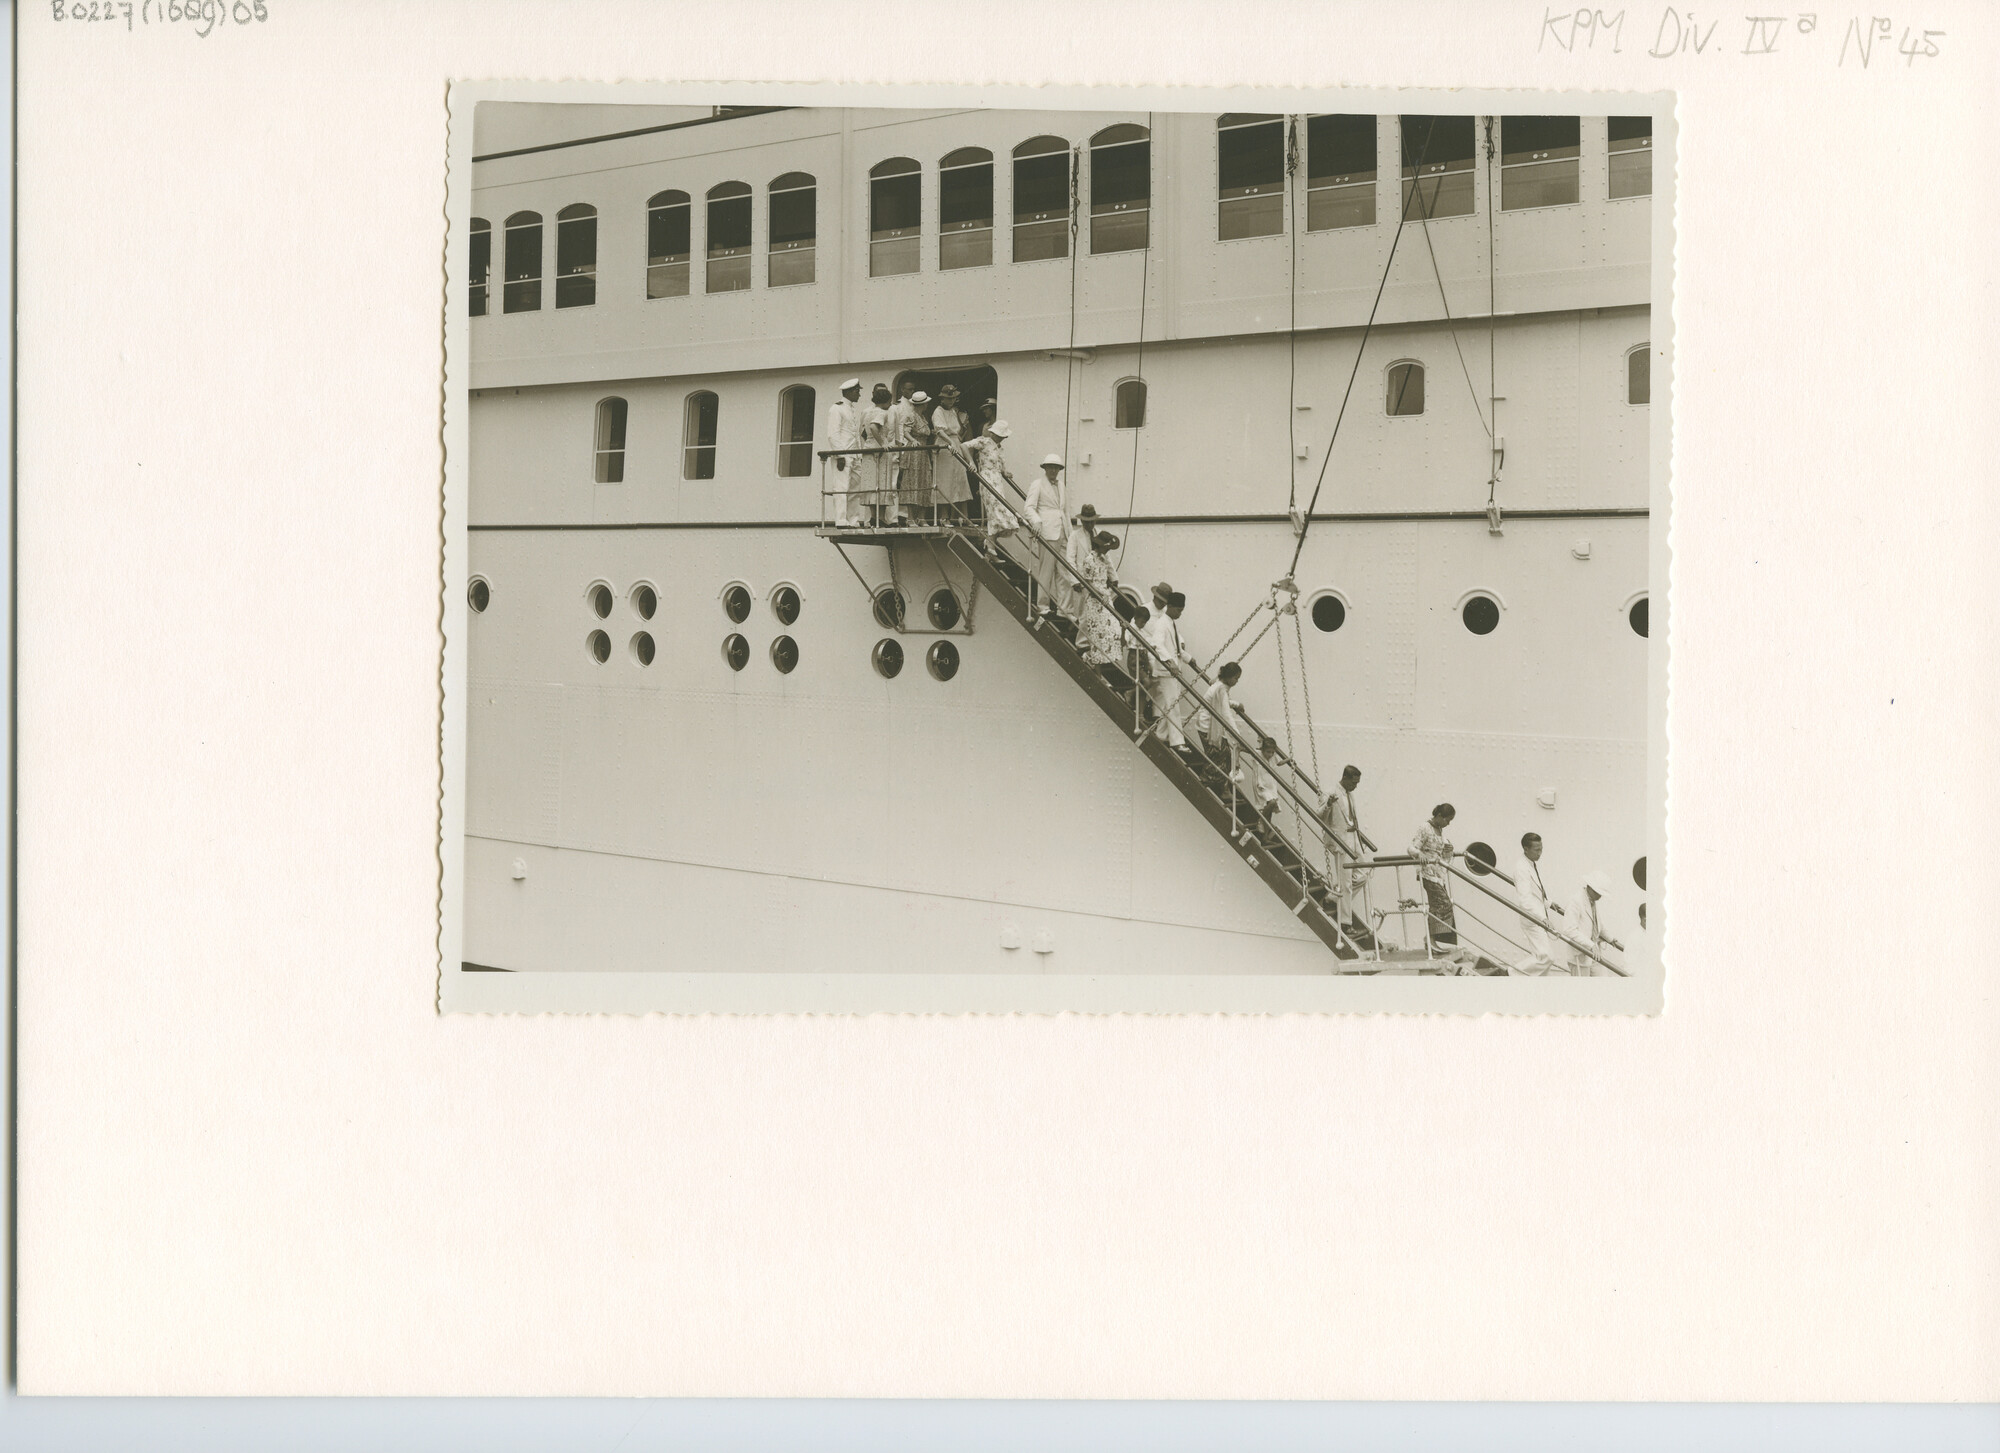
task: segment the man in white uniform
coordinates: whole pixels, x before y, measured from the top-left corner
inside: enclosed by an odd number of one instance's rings
[[[859,378],[850,378],[841,385],[841,396],[828,409],[827,443],[830,450],[854,449],[861,446],[862,409],[859,403],[861,384]],[[829,486],[836,522],[844,527],[857,524],[849,497],[849,484],[853,477],[851,466],[857,461],[839,456],[831,461],[835,473]]]
[[[1338,785],[1328,796],[1323,822],[1336,850],[1331,882],[1341,927],[1346,928],[1356,920],[1354,899],[1364,871],[1355,865],[1362,856],[1358,814],[1353,795],[1363,776],[1357,766],[1345,766]]]
[[[1562,909],[1552,902],[1538,863],[1544,850],[1541,835],[1531,832],[1524,835],[1521,841],[1522,854],[1514,866],[1513,875],[1517,898],[1525,912],[1521,924],[1526,954],[1514,967],[1513,973],[1524,975],[1542,975],[1565,970],[1570,951],[1552,936],[1536,919],[1557,923]]]
[[[1186,603],[1182,592],[1172,591],[1166,594],[1164,610],[1153,617],[1148,626],[1148,636],[1160,660],[1149,660],[1150,686],[1163,738],[1170,747],[1180,749],[1186,746],[1184,719],[1186,715],[1184,674],[1186,670],[1187,651],[1180,631],[1179,620]]]

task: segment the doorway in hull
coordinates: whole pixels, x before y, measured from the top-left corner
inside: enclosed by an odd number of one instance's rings
[[[923,391],[933,400],[938,400],[945,385],[955,386],[959,394],[959,406],[965,417],[964,438],[967,443],[978,437],[985,424],[999,419],[997,370],[990,366],[941,366],[910,368],[898,372],[892,386],[895,396],[901,398],[906,380],[914,391]],[[983,518],[983,506],[975,490],[970,512],[973,519]]]

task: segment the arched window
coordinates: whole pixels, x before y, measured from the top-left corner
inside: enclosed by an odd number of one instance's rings
[[[1650,400],[1650,346],[1648,342],[1631,349],[1626,356],[1626,378],[1627,402],[1631,405],[1647,405]]]
[[[811,175],[794,171],[777,177],[769,185],[768,285],[774,287],[813,283],[816,273],[816,181]]]
[[[1147,397],[1147,385],[1142,379],[1128,379],[1117,384],[1115,392],[1115,427],[1119,429],[1134,429],[1144,426]]]
[[[1377,118],[1373,115],[1331,114],[1311,116],[1307,122],[1307,230],[1316,231],[1375,224],[1376,218],[1376,186],[1378,163]]]
[[[1606,120],[1609,157],[1609,199],[1651,195],[1652,187],[1652,117],[1611,117]]]
[[[1391,416],[1406,416],[1421,415],[1424,411],[1424,366],[1418,362],[1401,362],[1392,365],[1387,372],[1386,412]]]
[[[993,197],[993,161],[991,151],[970,146],[945,155],[940,164],[939,203],[939,267],[944,270],[990,265],[992,261]]]
[[[1572,116],[1510,116],[1501,118],[1501,209],[1516,210],[1577,203],[1580,196],[1580,118]]]
[[[707,391],[700,391],[687,396],[684,413],[683,450],[683,478],[691,480],[714,479],[718,412],[717,394]]]
[[[1068,141],[1052,136],[1040,136],[1021,143],[1013,149],[1013,261],[1020,262],[1068,257],[1072,159]]]
[[[469,316],[485,316],[488,310],[488,280],[490,271],[492,243],[491,226],[487,219],[474,217],[471,221],[470,230],[469,302]]]
[[[1218,117],[1218,239],[1227,240],[1280,234],[1284,229],[1285,187],[1285,119],[1282,115],[1257,113],[1228,113]]]
[[[1401,117],[1402,215],[1406,220],[1431,219],[1471,214],[1474,209],[1474,119],[1469,116],[1406,115]]]
[[[625,441],[628,406],[625,398],[611,397],[602,400],[597,404],[594,449],[594,478],[596,483],[618,483],[623,481]]]
[[[814,439],[816,398],[814,389],[809,386],[795,385],[780,391],[778,412],[778,474],[782,477],[809,477],[811,473],[812,443]]]
[[[687,192],[668,190],[653,195],[648,202],[648,249],[647,298],[687,296],[689,290],[689,265],[691,245],[691,203]]]
[[[705,290],[709,293],[745,290],[751,286],[751,188],[743,182],[724,182],[707,192],[707,273]]]
[[[1150,175],[1150,135],[1147,128],[1133,124],[1118,124],[1100,131],[1091,138],[1091,252],[1095,254],[1144,249],[1149,242]]]
[[[595,272],[597,244],[597,216],[595,208],[585,204],[574,204],[560,210],[557,219],[556,255],[556,308],[593,305],[595,300]]]
[[[503,312],[508,313],[538,310],[541,305],[542,241],[542,219],[539,213],[524,211],[510,215],[505,221]]]
[[[920,266],[921,173],[917,162],[908,158],[893,158],[877,164],[870,170],[870,276],[875,277],[916,273]]]

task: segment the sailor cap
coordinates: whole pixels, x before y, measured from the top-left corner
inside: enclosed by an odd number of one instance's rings
[[[846,380],[840,386],[840,391],[844,392],[849,389],[857,389],[861,386],[861,382],[857,376]]]

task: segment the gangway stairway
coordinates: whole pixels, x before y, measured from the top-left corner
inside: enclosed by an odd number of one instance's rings
[[[1077,621],[1034,607],[1034,578],[1062,580],[1065,597],[1080,593],[1116,616],[1116,603],[1078,573],[1061,551],[1025,527],[992,538],[971,522],[882,525],[842,523],[837,516],[856,499],[829,488],[823,471],[821,536],[837,545],[881,545],[893,552],[896,542],[919,540],[956,558],[987,597],[986,618],[996,606],[1014,619],[1230,846],[1232,851],[1335,957],[1337,972],[1505,973],[1502,963],[1517,958],[1522,947],[1504,931],[1461,908],[1492,935],[1494,942],[1438,944],[1425,928],[1407,948],[1378,941],[1381,921],[1389,916],[1428,918],[1420,901],[1402,896],[1401,869],[1416,866],[1415,858],[1349,855],[1374,846],[1364,840],[1352,849],[1333,835],[1322,816],[1323,796],[1313,779],[1283,750],[1264,765],[1281,801],[1268,817],[1246,800],[1226,761],[1171,746],[1149,713],[1143,689],[1120,665],[1092,663],[1077,646]],[[1333,884],[1353,866],[1394,869],[1398,881],[1397,907],[1370,912],[1365,888],[1357,888],[1348,905],[1354,916],[1342,924]],[[1143,668],[1158,674],[1171,670],[1193,689],[1209,679],[1187,663],[1170,663],[1132,629],[1124,637]],[[1258,754],[1258,733],[1246,718],[1216,723],[1231,758]],[[1510,922],[1521,908],[1454,863],[1445,863],[1450,879],[1498,905]],[[1547,920],[1536,916],[1534,923],[1611,974],[1625,972]],[[890,448],[820,451],[822,467],[830,456],[891,454]],[[988,510],[994,505],[992,487],[970,470]],[[1013,514],[1019,501],[998,501]],[[932,520],[948,512],[918,511]]]

